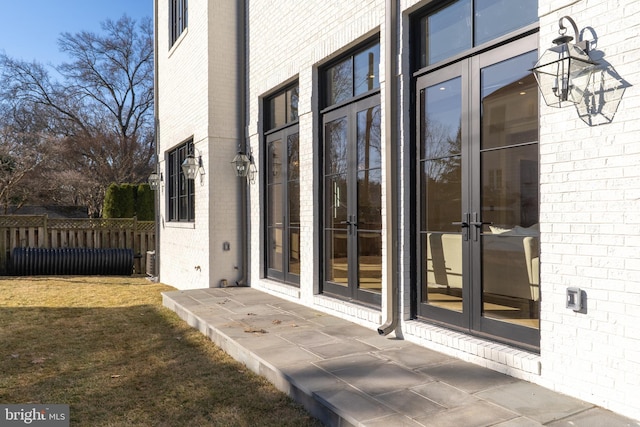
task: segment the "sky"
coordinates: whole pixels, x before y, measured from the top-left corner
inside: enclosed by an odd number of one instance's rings
[[[58,49],[58,40],[61,33],[66,32],[73,34],[83,31],[102,33],[101,23],[108,19],[115,21],[125,14],[138,21],[143,17],[153,18],[153,0],[0,0],[0,12],[2,19],[0,26],[0,52],[14,58],[30,62],[34,60],[46,65],[56,65],[71,60]]]

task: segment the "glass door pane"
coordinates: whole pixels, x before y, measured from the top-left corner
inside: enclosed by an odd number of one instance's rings
[[[357,112],[357,188],[358,194],[357,211],[354,215],[357,219],[358,273],[358,289],[379,294],[382,289],[382,222],[381,211],[382,205],[381,148],[381,116],[380,105]]]
[[[348,122],[346,117],[341,117],[325,124],[325,180],[324,184],[325,194],[325,280],[346,288],[348,284],[348,271],[349,257],[347,217],[349,200],[347,168],[348,162]]]
[[[283,200],[282,170],[283,148],[281,139],[277,139],[268,142],[267,165],[267,176],[266,180],[267,188],[267,263],[267,267],[273,275],[279,278],[283,274],[284,224]]]
[[[538,97],[536,84],[529,70],[537,58],[533,51],[481,69],[481,92],[482,114],[481,121],[480,186],[481,220],[483,224],[481,231],[482,317],[534,329],[539,329],[539,298],[538,157]]]
[[[299,166],[299,135],[297,132],[287,136],[287,175],[286,179],[287,185],[287,196],[288,217],[287,225],[288,235],[287,244],[288,260],[287,271],[288,275],[300,276],[300,209]],[[299,281],[299,277],[287,277],[288,281]]]
[[[423,260],[422,283],[422,302],[429,306],[460,313],[463,311],[464,282],[463,277],[463,241],[468,240],[468,225],[463,217],[462,187],[462,78],[457,77],[426,86],[420,93],[420,138],[419,142],[421,203],[420,210],[420,224],[421,248]]]

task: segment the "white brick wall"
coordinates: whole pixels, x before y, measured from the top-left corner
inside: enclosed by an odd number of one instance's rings
[[[640,99],[637,60],[640,56],[640,43],[635,35],[640,31],[640,3],[632,0],[563,2],[540,0],[541,49],[546,49],[557,34],[557,22],[561,16],[570,15],[581,29],[589,26],[593,31],[584,31],[585,39],[598,39],[591,58],[598,58],[603,71],[596,76],[609,87],[618,87],[620,78],[631,84],[625,90],[607,94],[610,104],[620,103],[615,110],[606,110],[607,116],[595,115],[586,122],[580,118],[575,108],[552,109],[542,105],[540,137],[541,165],[541,241],[542,337],[541,341],[542,383],[550,387],[640,419],[640,356],[640,339],[637,326],[640,322],[640,156],[638,148],[640,137]],[[568,286],[580,287],[586,294],[587,309],[579,314],[565,308],[565,293]]]
[[[239,202],[240,184],[230,163],[238,148],[237,97],[236,21],[237,3],[233,0],[210,2],[203,0],[189,0],[188,28],[172,48],[168,47],[168,0],[158,0],[158,96],[159,144],[162,160],[165,152],[192,137],[196,148],[202,154],[205,175],[195,179],[195,223],[170,223],[166,217],[166,188],[161,189],[160,278],[163,282],[181,289],[217,286],[223,278],[231,284],[241,277]],[[229,242],[231,251],[223,251],[223,242]],[[161,166],[166,178],[166,164],[162,162]]]
[[[314,305],[314,293],[318,288],[319,272],[314,270],[314,260],[319,257],[314,231],[318,200],[314,187],[315,177],[313,173],[318,146],[317,112],[318,96],[317,65],[341,53],[376,33],[384,22],[384,0],[356,2],[316,0],[301,2],[249,2],[249,59],[248,116],[250,143],[256,160],[261,158],[261,136],[259,132],[262,97],[297,77],[299,84],[300,181],[301,233],[301,285],[299,293],[299,301],[309,305]],[[289,295],[287,288],[261,279],[263,275],[261,261],[261,207],[260,184],[258,180],[251,188],[251,271],[252,285],[268,291],[282,289],[283,295]],[[364,314],[360,317],[371,318],[369,314]],[[373,329],[377,324],[369,323]]]

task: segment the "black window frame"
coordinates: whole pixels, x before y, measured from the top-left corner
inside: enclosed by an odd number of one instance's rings
[[[264,117],[264,148],[263,152],[264,170],[263,191],[265,208],[263,212],[264,233],[263,237],[264,247],[263,260],[265,277],[289,285],[299,287],[300,281],[300,275],[290,269],[291,252],[296,250],[289,239],[289,234],[296,230],[299,237],[300,229],[299,217],[300,205],[299,190],[300,186],[299,163],[299,146],[298,109],[299,85],[297,81],[287,85],[263,99]],[[271,268],[270,251],[273,244],[270,238],[270,232],[277,228],[281,229],[283,250],[281,269]],[[269,216],[272,211],[270,192],[273,186],[280,186],[282,193],[282,204],[279,208],[283,215],[281,226],[271,223]],[[268,174],[273,173],[274,169],[270,156],[271,152],[271,144],[278,140],[282,142],[282,159],[278,166],[279,176],[278,180],[269,179]],[[293,167],[299,168],[294,171],[289,164],[288,143],[293,136],[297,141],[296,153],[297,159]],[[291,186],[297,184],[298,192],[297,204],[298,222],[292,223],[291,210],[294,199],[290,193]],[[299,242],[297,251],[300,256]]]
[[[169,0],[169,47],[172,47],[187,27],[188,23],[188,0]]]
[[[410,308],[411,317],[440,325],[474,335],[526,349],[527,351],[540,352],[540,329],[526,328],[485,318],[482,313],[482,301],[478,296],[478,285],[468,289],[467,293],[475,292],[472,302],[473,306],[466,307],[463,315],[469,319],[464,323],[458,323],[460,319],[443,312],[436,316],[434,312],[427,312],[421,305],[423,278],[420,272],[423,254],[418,237],[421,229],[419,225],[422,193],[419,182],[418,151],[420,128],[420,90],[424,88],[424,83],[419,83],[429,75],[443,74],[443,80],[459,75],[451,69],[460,68],[464,80],[463,91],[470,100],[464,102],[465,107],[462,112],[463,125],[468,127],[469,146],[473,145],[472,139],[479,140],[478,125],[482,118],[482,105],[469,86],[471,81],[480,81],[479,71],[490,58],[505,56],[500,61],[506,61],[536,49],[537,43],[531,43],[532,36],[536,37],[539,30],[539,21],[524,25],[520,28],[500,34],[493,39],[480,44],[474,44],[467,49],[453,53],[448,57],[433,63],[424,63],[422,56],[425,51],[422,27],[422,22],[428,15],[437,13],[445,8],[454,4],[460,0],[455,0],[427,6],[410,17],[411,49],[410,66],[412,71],[411,88],[411,141],[410,150],[412,154],[410,182],[411,193],[409,207],[412,217],[410,228],[412,239],[410,247],[410,256],[412,263],[410,282],[412,283]],[[468,175],[480,165],[480,157],[474,157],[470,164],[464,166],[462,179],[466,182],[471,181]],[[473,259],[465,260],[472,275],[477,278],[482,274],[477,254]],[[474,202],[480,193],[480,181],[474,181],[476,186],[466,191],[473,196],[464,195]],[[453,220],[460,221],[460,217]]]
[[[478,28],[476,23],[481,15],[478,6],[479,0],[449,0],[440,2],[433,2],[412,14],[410,18],[411,26],[411,55],[410,62],[413,72],[421,72],[428,69],[438,68],[469,56],[475,52],[480,52],[486,49],[490,49],[500,44],[508,42],[534,32],[538,32],[539,21],[535,19],[528,23],[522,21],[519,26],[504,29],[494,35],[493,39],[483,39],[477,32]],[[424,20],[464,1],[468,1],[471,7],[470,14],[467,18],[471,20],[469,47],[453,52],[449,56],[430,62],[427,56],[427,48],[423,44],[426,40],[424,36],[425,24]],[[521,6],[525,3],[510,2],[510,5]],[[516,23],[513,19],[504,21]]]
[[[182,170],[182,163],[188,155],[193,155],[194,151],[193,138],[189,140],[166,153],[167,199],[167,218],[169,222],[180,222],[184,223],[195,222],[195,187],[193,179],[187,179]]]
[[[265,120],[265,133],[268,133],[279,128],[297,123],[298,117],[299,84],[296,82],[287,86],[273,94],[265,98],[264,102]],[[276,118],[278,108],[282,110],[283,116],[283,120],[279,122]],[[278,107],[276,103],[281,105]]]
[[[370,78],[374,84],[368,90],[358,91],[356,81],[356,62],[359,55],[373,48],[377,49],[377,64],[380,65],[380,41],[378,35],[359,45],[347,54],[329,62],[320,69],[321,77],[321,105],[322,113],[329,109],[337,108],[343,105],[351,103],[358,99],[369,96],[380,91],[379,69],[368,70],[374,74],[366,76]],[[342,99],[331,101],[330,88],[333,84],[328,81],[332,70],[337,68],[343,64],[350,64],[350,81],[348,82],[350,90],[350,95]]]
[[[328,279],[329,249],[326,233],[333,230],[327,218],[326,207],[332,204],[326,192],[325,180],[327,175],[325,129],[326,122],[342,117],[346,120],[350,142],[348,150],[352,151],[349,164],[350,184],[352,188],[350,202],[356,207],[358,200],[356,193],[358,168],[355,144],[357,144],[357,113],[363,109],[381,106],[381,91],[379,75],[379,69],[381,62],[380,53],[380,34],[376,35],[359,44],[344,54],[328,62],[319,68],[320,100],[319,128],[321,132],[319,140],[318,172],[320,204],[317,208],[319,237],[318,241],[320,258],[317,262],[321,277],[319,289],[320,293],[377,309],[382,306],[382,293],[370,292],[359,287],[357,265],[358,254],[357,245],[352,244],[348,250],[351,260],[348,266],[348,286],[334,284]],[[332,87],[332,70],[343,64],[350,64],[350,82],[338,82],[352,88],[344,98],[334,99],[331,93]],[[364,90],[357,90],[358,75],[356,61],[365,54],[369,55],[373,48],[373,67],[370,65],[366,76],[367,80],[373,83]],[[355,232],[351,238],[354,243],[359,239]]]

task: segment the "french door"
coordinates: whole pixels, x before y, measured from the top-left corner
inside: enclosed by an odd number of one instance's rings
[[[463,60],[416,78],[417,142],[416,146],[418,199],[417,208],[419,292],[418,316],[477,334],[533,349],[539,347],[538,114],[538,97],[536,84],[530,70],[537,59],[537,39],[534,35]]]
[[[324,156],[323,172],[324,182],[324,213],[323,217],[324,235],[324,271],[323,292],[334,294],[365,303],[380,304],[382,283],[381,154],[381,121],[380,98],[376,95],[323,114]]]
[[[293,125],[267,135],[266,140],[267,145],[266,172],[266,190],[265,205],[267,209],[266,233],[266,256],[267,276],[291,285],[299,286],[300,278],[300,220],[299,191],[299,140],[298,125]]]

